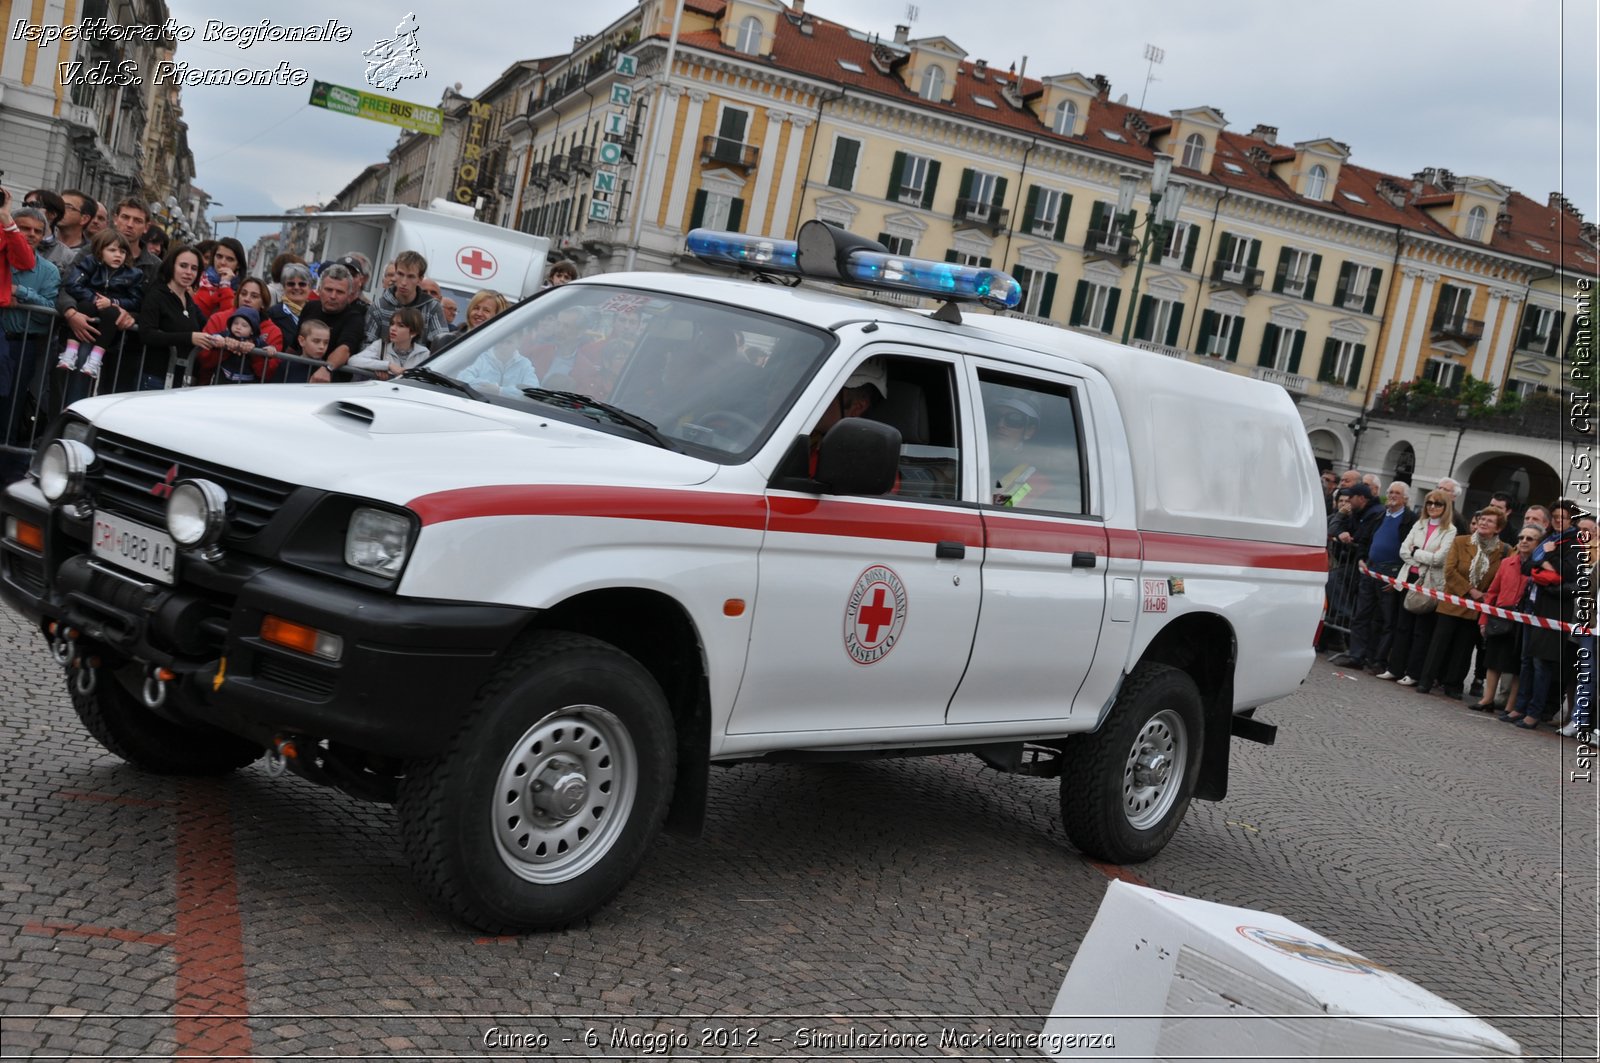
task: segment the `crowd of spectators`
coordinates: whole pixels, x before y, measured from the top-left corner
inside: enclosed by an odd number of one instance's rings
[[[1595,636],[1499,617],[1410,589],[1419,588],[1570,625],[1594,623],[1595,519],[1569,500],[1527,507],[1514,519],[1511,495],[1498,491],[1468,519],[1455,509],[1461,485],[1446,477],[1412,509],[1409,484],[1395,480],[1379,495],[1356,470],[1323,473],[1329,559],[1323,646],[1331,664],[1368,673],[1425,695],[1437,692],[1527,731],[1556,722],[1567,737],[1592,728]],[[1400,588],[1375,576],[1401,581]]]
[[[366,299],[372,264],[358,252],[314,265],[291,253],[277,256],[265,277],[248,276],[246,250],[235,237],[174,245],[139,199],[126,198],[108,208],[80,191],[37,189],[19,198],[0,189],[0,486],[24,475],[28,443],[51,416],[80,397],[182,385],[258,382],[326,382],[339,378],[393,375],[415,365],[460,332],[477,327],[507,308],[507,298],[489,290],[477,293],[457,326],[458,308],[427,275],[427,261],[414,250],[403,250],[382,269],[383,283]],[[566,268],[559,280],[576,278],[571,263],[556,263],[551,272]]]

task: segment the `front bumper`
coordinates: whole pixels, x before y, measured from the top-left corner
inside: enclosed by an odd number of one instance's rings
[[[402,598],[233,551],[216,563],[182,556],[177,585],[160,585],[90,556],[88,523],[53,509],[31,481],[23,480],[0,496],[0,512],[45,529],[42,554],[8,538],[0,540],[0,599],[43,627],[53,622],[79,632],[81,655],[98,655],[107,664],[135,663],[176,672],[168,712],[267,744],[278,734],[296,734],[325,739],[384,756],[411,757],[436,754],[451,735],[505,647],[530,620],[531,611],[511,607]],[[341,636],[344,653],[334,662],[265,642],[260,637],[262,619],[270,614]]]

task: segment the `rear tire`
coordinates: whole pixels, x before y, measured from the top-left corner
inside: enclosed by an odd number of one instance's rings
[[[133,766],[152,773],[201,776],[226,774],[249,764],[261,756],[264,749],[247,740],[208,726],[177,724],[152,712],[122,681],[131,674],[137,682],[138,669],[117,671],[103,666],[97,670],[95,689],[85,695],[68,681],[72,704],[84,726],[105,748]]]
[[[1105,724],[1094,734],[1077,736],[1065,744],[1061,792],[1062,816],[1069,839],[1086,856],[1115,864],[1140,863],[1153,857],[1169,842],[1186,812],[1198,774],[1203,743],[1203,709],[1198,689],[1189,674],[1164,664],[1144,664],[1135,669],[1124,684]]]
[[[497,933],[561,928],[593,913],[619,891],[640,865],[666,817],[676,773],[676,742],[670,708],[657,682],[637,661],[611,645],[585,635],[549,634],[512,653],[480,694],[457,734],[439,757],[408,764],[397,804],[405,855],[431,898],[448,913],[482,930]]]

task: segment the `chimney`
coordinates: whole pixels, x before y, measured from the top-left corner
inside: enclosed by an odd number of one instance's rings
[[[1261,140],[1269,145],[1276,146],[1277,141],[1278,127],[1258,123],[1251,132],[1250,136]]]
[[[898,45],[904,45],[908,43],[910,26],[905,24],[895,25],[894,43]]]
[[[792,7],[792,13],[795,17],[800,18],[804,16],[805,0],[792,0],[791,9]]]
[[[1600,238],[1600,228],[1593,222],[1583,222],[1579,228],[1580,239],[1591,247],[1597,246],[1597,238]]]
[[[1496,231],[1502,234],[1509,233],[1512,221],[1512,215],[1507,211],[1501,211],[1497,213],[1495,225]]]
[[[983,59],[979,59],[974,62],[973,74],[976,79],[981,81],[986,79],[987,65],[987,61]]]
[[[1108,99],[1111,85],[1109,80],[1104,74],[1096,74],[1090,79],[1096,87],[1098,97],[1102,99]]]
[[[1024,54],[1017,77],[1017,83],[1020,88],[1025,78],[1028,57]]]

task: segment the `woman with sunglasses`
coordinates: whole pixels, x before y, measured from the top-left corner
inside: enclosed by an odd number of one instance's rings
[[[1560,631],[1530,624],[1520,624],[1520,667],[1517,696],[1497,718],[1531,731],[1550,718],[1552,683],[1559,683],[1561,650],[1565,635]],[[1518,558],[1507,561],[1516,564],[1526,579],[1517,610],[1540,618],[1557,619],[1561,616],[1562,578],[1559,552],[1540,553],[1539,547],[1545,533],[1537,525],[1527,525],[1518,536]],[[1534,536],[1526,557],[1520,555],[1528,536]]]
[[[1400,547],[1401,577],[1408,583],[1428,590],[1443,591],[1445,582],[1445,564],[1456,537],[1452,503],[1447,492],[1436,489],[1425,497],[1422,517],[1416,521]],[[1420,613],[1404,608],[1397,610],[1387,669],[1377,677],[1386,680],[1398,679],[1401,686],[1415,686],[1422,671],[1436,624],[1436,606]]]
[[[307,266],[298,262],[288,262],[281,267],[282,296],[265,309],[265,315],[280,331],[283,342],[281,349],[288,353],[301,354],[298,339],[300,316],[311,297],[311,272]]]
[[[1446,696],[1460,700],[1475,640],[1477,613],[1464,606],[1442,601],[1436,610],[1437,620],[1421,675],[1417,676],[1416,692],[1429,694],[1436,680],[1442,681]],[[1455,537],[1445,562],[1445,593],[1477,601],[1482,599],[1497,567],[1508,551],[1498,536],[1504,518],[1497,509],[1482,509],[1473,516],[1471,535]]]

